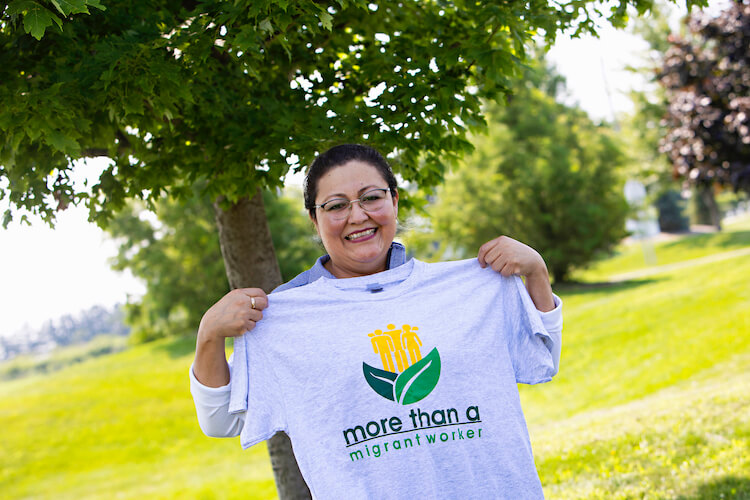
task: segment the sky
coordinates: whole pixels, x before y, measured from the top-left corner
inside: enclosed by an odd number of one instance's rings
[[[14,221],[7,230],[0,230],[0,336],[21,335],[30,329],[37,329],[46,321],[68,314],[76,314],[95,305],[111,306],[118,302],[123,304],[129,297],[138,298],[145,290],[144,285],[127,272],[123,273],[110,270],[108,261],[116,252],[117,244],[105,237],[102,230],[87,221],[87,210],[82,207],[73,207],[59,214],[54,230],[36,219],[29,227]],[[631,111],[631,105],[626,93],[633,88],[643,88],[644,82],[624,69],[628,65],[637,64],[646,47],[645,42],[625,32],[603,25],[599,39],[589,37],[574,40],[561,35],[548,57],[567,80],[569,95],[568,104],[576,103],[595,120],[612,120],[613,114]],[[103,167],[95,161],[89,161],[89,165],[80,170],[78,182],[94,175]],[[0,201],[0,214],[7,208],[7,203]]]
[[[111,239],[105,238],[102,230],[87,221],[87,210],[83,207],[72,207],[58,214],[54,230],[38,219],[28,226],[14,220],[6,230],[0,230],[0,336],[21,334],[29,329],[37,329],[46,321],[67,314],[76,314],[95,305],[111,306],[126,301],[128,294],[140,296],[146,288],[130,274],[111,271],[107,260],[116,254],[117,246]],[[89,160],[90,165],[77,172],[82,177],[94,175],[104,167]],[[8,202],[0,202],[0,212],[4,212]]]

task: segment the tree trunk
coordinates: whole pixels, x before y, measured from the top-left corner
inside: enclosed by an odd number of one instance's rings
[[[713,185],[702,185],[698,189],[701,199],[708,212],[710,222],[718,231],[722,231],[721,222],[721,216],[719,207],[715,197]]]
[[[257,287],[269,292],[281,283],[281,275],[273,246],[264,208],[261,192],[259,188],[253,199],[242,199],[224,211],[217,200],[214,207],[221,249],[229,282],[231,288]],[[267,444],[280,500],[310,499],[311,495],[307,486],[302,477],[291,447],[291,443],[286,434],[280,432],[273,436]]]

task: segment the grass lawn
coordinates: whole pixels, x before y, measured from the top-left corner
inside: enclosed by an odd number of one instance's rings
[[[565,303],[564,347],[560,374],[548,385],[520,388],[538,467],[548,498],[677,498],[681,499],[750,498],[750,296],[750,256],[745,255],[707,263],[705,256],[750,247],[749,218],[719,234],[695,235],[654,245],[662,264],[684,263],[680,268],[651,267],[652,274],[636,280],[614,283],[608,281],[613,274],[646,268],[640,248],[624,248],[619,255],[596,266],[589,272],[599,283],[558,288]]]
[[[655,243],[653,239],[641,241],[632,241],[620,245],[615,251],[615,255],[597,263],[589,269],[575,272],[572,278],[589,283],[603,281],[622,274],[714,255],[729,251],[750,248],[750,214],[725,223],[723,232],[687,235],[673,235],[674,239]]]
[[[680,268],[653,268],[648,276],[629,281],[609,283],[611,275],[644,268],[640,247],[623,247],[617,256],[587,271],[588,284],[556,288],[565,303],[565,330],[561,372],[551,383],[520,389],[540,475],[548,498],[630,498],[679,499],[750,498],[750,257],[744,255],[713,262],[690,259],[750,246],[750,228],[739,225],[722,234],[693,236],[654,245],[660,264],[691,261]],[[83,361],[47,374],[32,374],[0,382],[0,496],[5,499],[28,498],[82,499],[95,498],[276,498],[272,475],[264,444],[242,452],[238,440],[208,439],[198,430],[186,375],[193,353],[193,339],[170,339]]]
[[[550,424],[536,422],[531,431],[536,460],[547,498],[552,499],[729,499],[750,499],[750,417],[750,354],[744,353],[673,386],[636,401],[596,411],[587,412]]]
[[[238,441],[206,438],[198,428],[188,384],[187,373],[194,347],[194,339],[181,339],[142,345],[120,353],[99,357],[47,375],[37,375],[0,383],[0,498],[26,498],[85,499],[92,498],[275,498],[276,494],[265,445],[243,452]]]

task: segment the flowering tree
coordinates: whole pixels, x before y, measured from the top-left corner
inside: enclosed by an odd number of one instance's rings
[[[710,188],[715,185],[731,186],[737,191],[750,192],[750,51],[750,4],[736,1],[714,18],[702,12],[692,15],[688,22],[690,36],[686,38],[670,37],[671,47],[666,51],[660,81],[667,91],[669,102],[667,117],[668,132],[661,144],[662,151],[666,152],[672,162],[675,175],[698,186],[699,190],[710,195]],[[714,224],[718,215],[714,204]]]

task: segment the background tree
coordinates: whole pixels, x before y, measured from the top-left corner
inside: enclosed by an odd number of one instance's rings
[[[720,213],[712,195],[714,186],[731,186],[736,191],[750,192],[750,58],[747,51],[750,46],[750,4],[735,1],[715,17],[697,13],[688,18],[690,37],[671,37],[672,46],[666,53],[661,79],[662,85],[666,88],[670,104],[667,116],[669,132],[662,142],[662,149],[670,158],[676,175],[697,186],[709,205],[713,224],[720,228]]]
[[[230,290],[220,248],[212,202],[200,193],[197,187],[194,196],[180,200],[164,196],[156,202],[155,212],[149,212],[141,203],[129,202],[124,210],[115,214],[106,227],[107,232],[119,242],[118,254],[113,259],[113,267],[118,270],[128,269],[146,284],[146,295],[125,304],[125,320],[131,328],[131,337],[138,342],[170,336],[194,333],[204,312],[224,294]],[[279,196],[264,190],[263,195],[274,245],[283,280],[287,281],[306,269],[321,254],[321,247],[313,237],[314,232],[303,208],[301,197]]]
[[[3,221],[7,224],[16,210],[24,209],[52,223],[55,211],[73,203],[87,203],[92,219],[102,224],[130,198],[153,204],[164,192],[176,198],[190,197],[196,180],[206,179],[204,194],[214,201],[221,249],[231,287],[257,286],[270,291],[281,279],[259,190],[281,186],[287,170],[308,164],[316,153],[335,143],[367,141],[391,156],[395,169],[404,179],[432,186],[442,179],[446,164],[471,147],[464,137],[468,129],[483,126],[480,99],[494,99],[506,89],[524,57],[524,44],[541,33],[551,42],[559,31],[571,28],[575,33],[594,32],[598,20],[597,3],[584,0],[488,2],[449,2],[341,0],[322,1],[256,0],[183,2],[133,0],[106,2],[106,13],[97,9],[42,31],[27,28],[37,16],[57,9],[59,1],[17,0],[5,3],[0,14],[0,124],[0,198],[8,198],[11,206]],[[294,469],[289,446],[274,438],[268,444],[282,499],[305,489]],[[77,158],[105,156],[112,160],[91,190],[78,189],[69,176]],[[651,5],[651,0],[622,0],[602,14],[621,26],[627,17],[628,4],[643,12]]]
[[[617,170],[623,165],[624,157],[607,128],[593,124],[583,111],[556,102],[555,97],[564,85],[561,79],[542,67],[527,72],[525,78],[514,87],[512,97],[505,106],[489,103],[486,110],[490,126],[487,135],[476,137],[476,150],[466,157],[437,194],[438,202],[427,210],[432,216],[432,231],[417,238],[423,248],[437,242],[431,253],[441,257],[446,253],[459,257],[473,256],[481,244],[501,233],[519,239],[538,250],[544,257],[556,282],[566,281],[572,269],[589,263],[597,253],[607,251],[625,235],[624,222],[627,208]]]
[[[645,41],[649,47],[640,56],[640,62],[635,66],[627,69],[637,74],[647,83],[643,89],[631,91],[629,96],[633,104],[633,111],[618,118],[619,134],[627,159],[624,171],[628,178],[637,180],[645,186],[648,194],[646,202],[653,205],[658,211],[659,228],[663,231],[679,232],[689,230],[689,218],[684,214],[686,202],[681,195],[681,186],[672,173],[672,165],[667,155],[660,151],[660,143],[668,132],[664,118],[668,103],[665,89],[658,82],[665,55],[670,46],[668,38],[672,32],[669,22],[670,5],[658,2],[651,10],[650,15],[635,19],[628,30]]]

